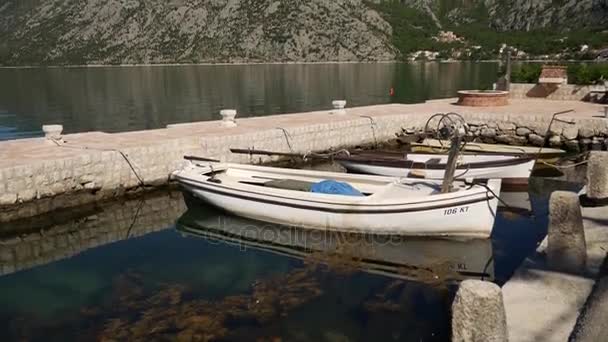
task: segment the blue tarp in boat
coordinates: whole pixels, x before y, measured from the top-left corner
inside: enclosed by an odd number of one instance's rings
[[[350,185],[350,184],[333,180],[325,180],[320,182],[313,184],[310,191],[314,193],[332,194],[350,196],[364,196],[362,193]]]

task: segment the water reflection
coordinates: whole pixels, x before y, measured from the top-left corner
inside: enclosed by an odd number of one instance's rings
[[[169,192],[103,205],[13,223],[3,227],[0,248],[4,276],[0,277],[0,341],[127,340],[131,341],[168,340],[279,340],[302,341],[361,340],[440,341],[448,339],[448,309],[451,294],[444,288],[362,272],[346,264],[329,264],[321,254],[305,260],[249,248],[242,250],[233,245],[204,239],[184,238],[171,226],[184,210],[182,197]]]
[[[186,210],[179,191],[168,192],[160,191],[137,198],[97,205],[93,205],[60,211],[26,220],[0,224],[0,275],[9,274],[75,256],[89,249],[163,230],[173,225],[177,217]]]
[[[0,75],[0,140],[41,135],[41,124],[57,123],[64,124],[64,132],[101,131],[113,132],[157,128],[173,123],[218,119],[218,113],[221,108],[237,108],[240,117],[327,109],[333,99],[348,99],[348,106],[356,106],[394,102],[410,103],[423,101],[427,99],[454,96],[457,90],[465,88],[487,88],[495,81],[497,65],[493,63],[432,63],[388,64],[267,65],[167,66],[139,67],[2,69]],[[388,96],[390,87],[395,88],[395,97]]]
[[[444,285],[465,278],[486,278],[502,284],[545,236],[547,225],[547,200],[552,190],[575,189],[577,185],[565,181],[532,178],[530,185],[530,200],[534,215],[511,218],[499,212],[492,239],[467,242],[405,239],[333,234],[279,227],[228,216],[204,206],[186,208],[181,193],[163,192],[104,205],[87,207],[0,226],[0,264],[4,275],[0,279],[0,341],[128,340],[133,341],[192,339],[243,341],[256,340],[320,341],[353,340],[444,341],[449,339],[449,311],[454,287]],[[196,236],[183,238],[183,233]]]
[[[436,284],[467,278],[491,280],[493,278],[492,241],[479,239],[467,241],[463,241],[352,234],[303,229],[298,227],[283,226],[250,220],[198,205],[191,199],[187,201],[189,209],[178,221],[177,228],[181,232],[203,238],[213,243],[227,243],[243,251],[250,248],[305,260],[325,263],[333,267],[346,267],[381,275]]]

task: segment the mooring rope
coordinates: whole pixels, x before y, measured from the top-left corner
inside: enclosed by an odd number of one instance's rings
[[[281,127],[277,127],[275,128],[283,131],[285,139],[289,149],[290,149],[291,152],[293,152],[293,149],[291,145],[290,140],[292,137],[286,129]]]
[[[588,163],[588,160],[584,160],[580,162],[574,164],[566,165],[559,165],[547,162],[542,160],[538,160],[537,162],[547,166],[552,167],[559,170],[563,169],[567,169],[574,168],[579,166],[584,165]]]
[[[361,115],[360,117],[369,119],[370,121],[370,127],[372,131],[372,134],[374,142],[374,146],[378,146],[377,138],[376,137],[375,128],[377,125],[377,124],[374,119],[370,116]]]
[[[85,146],[70,146],[63,144],[59,142],[55,139],[51,139],[58,147],[62,148],[66,148],[86,150],[104,151],[109,152],[115,152],[119,153],[128,165],[138,181],[140,186],[145,187],[146,185],[144,179],[139,175],[134,166],[127,156],[123,151],[116,149],[111,149],[97,148]]]

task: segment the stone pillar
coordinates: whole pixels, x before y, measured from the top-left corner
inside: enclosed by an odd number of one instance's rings
[[[577,274],[585,272],[586,261],[587,257],[586,250],[586,244],[581,209],[579,199],[577,194],[573,192],[563,191],[554,191],[551,196],[549,206],[549,222],[548,235],[547,258],[549,266],[554,270],[573,273]]]
[[[220,111],[220,115],[222,116],[222,123],[221,121],[222,126],[227,127],[235,127],[237,126],[235,118],[237,114],[237,111],[233,109],[224,109]]]
[[[473,342],[480,341],[499,342],[508,341],[508,334],[506,320],[506,316],[501,289],[494,283],[476,280],[465,280],[460,285],[452,306],[452,341],[457,342]]]
[[[345,115],[346,113],[345,107],[347,103],[347,101],[345,100],[335,100],[331,102],[334,109],[331,113],[332,114],[341,115]]]
[[[608,204],[608,151],[592,151],[590,154],[587,166],[587,199],[598,204]]]
[[[45,137],[47,141],[52,143],[53,141],[58,142],[62,141],[62,134],[63,126],[61,125],[44,125],[43,124],[42,129],[45,134]]]

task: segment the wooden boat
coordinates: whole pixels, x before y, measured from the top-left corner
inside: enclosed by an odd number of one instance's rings
[[[349,171],[359,173],[398,177],[406,177],[416,175],[431,179],[444,179],[448,159],[448,155],[426,154],[381,153],[381,154],[368,152],[366,153],[356,153],[349,156],[339,156],[334,159]],[[488,155],[470,154],[472,155],[460,155],[456,170],[456,178],[495,179],[509,178],[529,178],[535,163],[534,159],[514,156]]]
[[[196,197],[236,215],[263,221],[317,229],[378,234],[393,234],[418,236],[471,237],[488,237],[492,230],[498,201],[494,194],[500,194],[501,180],[489,180],[487,185],[467,185],[462,182],[455,182],[453,192],[440,193],[441,182],[432,180],[404,179],[386,177],[305,170],[286,169],[249,165],[192,161],[184,169],[174,172],[171,176]],[[309,188],[314,184],[324,180],[333,180],[347,183],[361,192],[364,196],[349,196],[310,192]]]
[[[176,228],[179,232],[211,241],[235,245],[240,249],[247,248],[300,259],[318,258],[322,262],[327,259],[345,263],[365,272],[404,279],[430,282],[460,280],[466,278],[488,280],[493,280],[494,274],[492,241],[488,239],[474,239],[466,241],[439,239],[417,238],[356,234],[301,229],[246,219],[202,206],[187,199],[188,209],[177,221]]]
[[[467,152],[489,154],[514,155],[532,157],[538,157],[544,159],[550,159],[564,156],[566,151],[559,149],[542,147],[542,150],[538,147],[505,145],[499,144],[489,144],[468,142],[465,146],[463,151]],[[436,153],[438,152],[445,153],[450,146],[450,141],[442,141],[434,139],[426,139],[421,143],[410,143],[413,152],[429,152]]]

